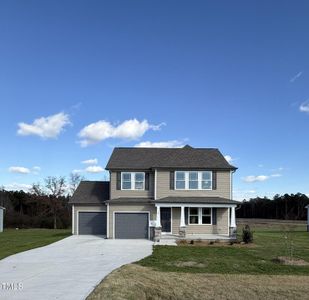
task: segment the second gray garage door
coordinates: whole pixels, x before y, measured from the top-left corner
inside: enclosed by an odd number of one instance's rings
[[[148,228],[149,226],[148,213],[115,213],[115,238],[122,239],[148,239]]]
[[[79,212],[78,219],[79,219],[78,224],[79,234],[84,235],[104,235],[106,236],[107,221],[106,216],[106,212]]]

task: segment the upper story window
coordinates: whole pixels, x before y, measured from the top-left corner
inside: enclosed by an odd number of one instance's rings
[[[143,172],[122,172],[121,175],[121,189],[124,190],[144,190],[145,188],[145,173]]]
[[[175,189],[178,190],[211,190],[212,188],[212,171],[176,171],[175,174]]]

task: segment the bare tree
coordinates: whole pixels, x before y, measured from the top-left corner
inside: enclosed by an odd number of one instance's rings
[[[45,187],[49,196],[55,197],[59,197],[64,195],[66,190],[66,184],[65,177],[59,176],[61,177],[50,176],[46,178],[45,179]]]
[[[84,180],[84,176],[82,176],[82,175],[78,173],[73,173],[73,172],[70,174],[69,183],[70,196],[72,196],[81,181]]]
[[[51,213],[53,217],[54,229],[57,229],[57,219],[59,211],[62,209],[59,197],[64,196],[67,188],[66,183],[65,177],[60,176],[60,177],[50,176],[44,179],[44,187],[39,183],[32,185],[31,192],[38,196],[42,198],[42,201],[47,199],[49,203],[49,209],[44,213]]]
[[[43,188],[40,183],[33,183],[32,186],[31,190],[30,188],[30,193],[35,194],[37,196],[45,196],[46,194],[43,189]]]

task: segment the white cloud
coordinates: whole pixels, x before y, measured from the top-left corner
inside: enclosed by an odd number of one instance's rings
[[[107,121],[103,120],[88,125],[81,130],[78,135],[80,139],[80,143],[83,148],[89,145],[94,144],[109,138],[115,138],[131,140],[136,140],[143,136],[148,130],[159,130],[164,123],[158,125],[154,125],[150,124],[147,120],[139,121],[136,119],[131,119],[123,122],[118,125],[114,125]]]
[[[104,169],[100,166],[90,166],[86,168],[85,167],[85,171],[89,173],[100,173],[104,171]]]
[[[83,164],[94,165],[98,164],[98,159],[96,158],[92,159],[90,159],[82,161],[81,163]]]
[[[74,169],[73,171],[72,169],[72,173],[78,174],[84,172],[84,170],[78,169]]]
[[[174,140],[169,140],[171,141],[159,142],[151,142],[149,141],[141,142],[135,145],[135,147],[155,148],[180,148],[184,146],[184,145],[182,141]]]
[[[231,163],[236,159],[233,158],[229,155],[225,155],[224,158],[228,161],[226,162]]]
[[[273,177],[280,177],[283,175],[279,174],[273,174],[269,175],[260,175],[256,176],[252,175],[244,177],[243,180],[248,183],[258,182],[262,182],[267,180]]]
[[[34,166],[32,169],[32,173],[35,175],[38,175],[41,170],[42,169],[38,166]]]
[[[14,173],[25,174],[29,174],[31,172],[30,169],[24,167],[16,166],[12,166],[8,168],[9,172]]]
[[[249,183],[256,182],[261,182],[266,180],[269,179],[269,176],[263,175],[253,176],[255,175],[249,175],[251,176],[247,176],[243,178],[244,181]]]
[[[275,173],[277,174],[272,174],[271,177],[281,177],[282,175],[283,174]]]
[[[235,200],[237,200],[242,201],[240,200],[251,198],[256,196],[257,195],[257,191],[255,190],[234,190],[233,193],[233,199]]]
[[[69,115],[62,112],[57,114],[46,117],[42,117],[34,120],[32,124],[28,124],[23,122],[18,123],[19,128],[17,132],[19,136],[20,135],[25,136],[32,135],[36,135],[44,139],[52,138],[56,138],[63,131],[64,127],[70,124]]]
[[[15,182],[13,183],[4,185],[4,189],[10,191],[17,191],[22,190],[26,192],[29,192],[32,187],[33,186],[28,184],[16,183]]]
[[[299,72],[290,79],[291,84],[292,83],[302,76],[303,72],[301,71]]]
[[[301,113],[302,112],[309,113],[309,100],[308,100],[304,102],[300,105],[299,109]]]

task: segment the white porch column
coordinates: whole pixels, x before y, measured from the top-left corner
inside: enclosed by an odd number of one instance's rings
[[[160,210],[160,206],[157,206],[157,210],[156,223],[156,227],[161,227],[161,223]]]
[[[235,210],[235,207],[231,207],[231,216],[230,227],[231,227],[235,228],[236,226]]]
[[[185,207],[183,206],[181,206],[181,214],[180,223],[180,227],[184,227],[186,226],[185,221]]]

